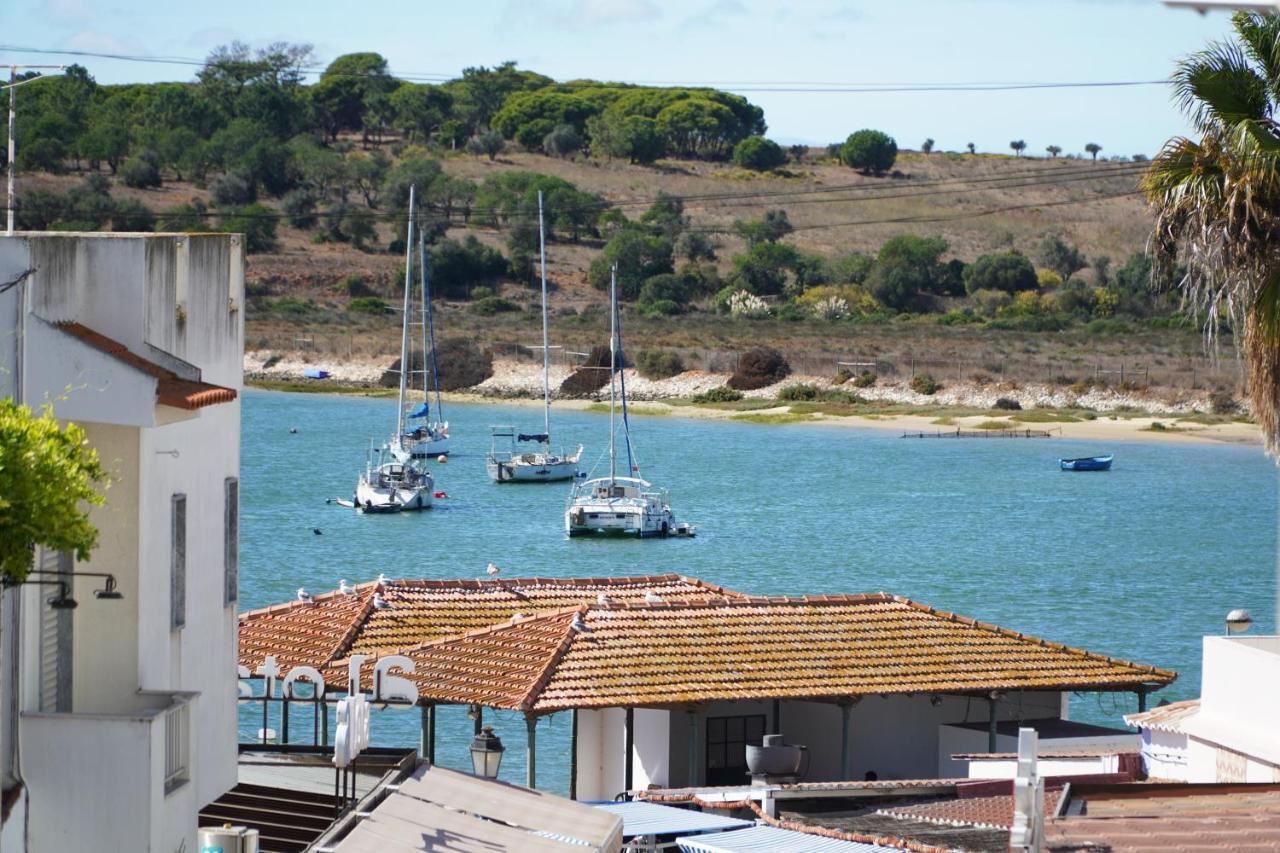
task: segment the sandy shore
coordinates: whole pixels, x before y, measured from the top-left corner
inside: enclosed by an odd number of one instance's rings
[[[1051,432],[1053,437],[1111,442],[1202,442],[1261,445],[1261,433],[1254,424],[1239,422],[1205,424],[1183,419],[1210,411],[1206,392],[1167,391],[1138,392],[1098,388],[1079,393],[1058,386],[955,384],[929,396],[914,392],[901,382],[882,382],[868,388],[838,387],[869,401],[900,406],[929,407],[931,414],[795,414],[786,403],[750,411],[668,402],[687,399],[724,384],[728,375],[691,370],[669,379],[649,381],[630,368],[625,375],[633,415],[739,420],[780,425],[795,424],[927,433],[977,429],[979,424],[1002,421],[1011,429]],[[325,363],[323,359],[254,351],[245,355],[246,381],[286,382],[300,380],[308,367],[327,370],[335,382],[351,385],[373,385],[391,363],[390,357],[362,362]],[[445,399],[456,403],[501,404],[540,407],[542,392],[541,366],[531,362],[500,360],[494,361],[494,375],[469,391],[444,394]],[[1024,411],[1068,409],[1093,411],[1094,419],[1036,422],[1010,421],[1012,413],[991,409],[999,398],[1016,399]],[[829,377],[792,375],[772,386],[745,392],[744,399],[763,402],[774,399],[783,387],[803,383],[824,391],[834,389]],[[607,399],[607,389],[594,399],[556,399],[555,407],[583,411]],[[568,374],[567,368],[552,368],[551,385],[556,389]],[[957,414],[944,416],[952,408]]]

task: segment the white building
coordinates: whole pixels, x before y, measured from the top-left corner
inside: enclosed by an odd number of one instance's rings
[[[101,539],[89,562],[77,563],[70,555],[38,551],[34,582],[4,593],[0,682],[0,765],[5,791],[0,850],[195,851],[197,811],[236,783],[236,604],[238,580],[238,493],[243,336],[243,250],[239,235],[21,233],[0,238],[0,393],[35,407],[51,402],[59,420],[80,423],[112,478],[104,506],[91,510]],[[106,579],[58,573],[110,573],[122,599],[98,598]],[[67,581],[76,609],[49,607],[61,595],[57,581]]]
[[[1197,783],[1210,782],[1280,782],[1280,730],[1277,726],[1277,710],[1280,706],[1280,636],[1239,637],[1209,636],[1203,639],[1202,664],[1202,690],[1200,699],[1158,707],[1144,713],[1125,716],[1125,721],[1141,729],[1143,759],[1149,777]]]

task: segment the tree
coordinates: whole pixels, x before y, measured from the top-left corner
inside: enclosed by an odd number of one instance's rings
[[[63,428],[47,405],[38,415],[8,397],[0,401],[0,574],[6,581],[21,582],[32,568],[35,545],[74,553],[77,560],[87,561],[98,542],[98,532],[89,519],[88,506],[103,506],[105,499],[100,489],[109,485],[107,473],[81,427],[71,422]]]
[[[880,130],[864,129],[850,135],[840,149],[840,159],[848,166],[859,169],[865,174],[880,174],[891,168],[896,160],[898,148],[894,139]]]
[[[1055,158],[1061,153],[1062,149],[1060,146],[1055,145],[1047,146],[1046,150],[1051,156],[1051,158]]]
[[[498,154],[505,149],[505,142],[501,134],[495,131],[488,131],[470,140],[467,145],[468,152],[477,155],[485,154],[491,162],[495,160]]]
[[[1087,266],[1087,261],[1083,253],[1076,247],[1065,242],[1060,235],[1051,233],[1044,236],[1037,249],[1037,256],[1041,264],[1057,273],[1065,281],[1069,280],[1075,273]]]
[[[653,276],[674,271],[672,243],[664,237],[647,235],[633,226],[619,231],[611,238],[589,269],[589,278],[596,289],[607,290],[610,284],[610,268],[616,262],[619,294],[620,299],[635,300],[645,280]]]
[[[745,253],[732,257],[733,270],[731,278],[733,285],[756,295],[781,295],[788,284],[788,273],[795,273],[802,258],[801,253],[793,247],[782,243],[765,241],[756,243]]]
[[[1111,280],[1110,273],[1111,258],[1105,255],[1095,256],[1092,260],[1092,266],[1094,270],[1096,282],[1099,286],[1104,287],[1108,286]]]
[[[426,143],[448,118],[453,105],[453,98],[443,87],[425,84],[404,83],[390,95],[390,103],[395,115],[394,122],[396,127],[402,131],[410,141]]]
[[[560,124],[553,128],[541,141],[541,147],[544,152],[551,156],[563,158],[569,157],[583,148],[586,143],[585,138],[578,128],[569,124]]]
[[[942,238],[911,235],[899,235],[883,243],[867,281],[868,291],[885,305],[899,311],[914,310],[927,301],[927,295],[939,292],[945,275],[944,265],[940,261],[941,255],[947,251],[949,245]]]
[[[732,162],[739,167],[760,172],[773,170],[783,165],[787,160],[787,156],[783,149],[776,143],[761,136],[750,136],[738,143],[733,149]]]
[[[1092,159],[1096,161],[1098,154],[1102,151],[1102,146],[1091,142],[1084,146],[1086,152],[1092,154]]]
[[[1010,142],[1010,148],[1015,151],[1015,157],[1020,157],[1022,152],[1027,147],[1027,143],[1023,140],[1014,140]]]
[[[767,210],[763,217],[746,220],[737,220],[734,224],[734,231],[745,240],[749,248],[765,242],[776,242],[794,231],[785,210]]]
[[[1035,269],[1027,258],[1015,249],[1007,252],[984,255],[980,257],[966,268],[963,275],[965,288],[971,294],[981,290],[995,290],[1012,294],[1026,290],[1035,290],[1038,286],[1038,279]]]
[[[927,155],[931,153],[934,147],[935,140],[931,138],[927,138],[921,145],[921,151]]]
[[[1158,278],[1170,277],[1177,264],[1186,266],[1178,286],[1186,304],[1205,315],[1210,334],[1216,329],[1223,311],[1242,342],[1248,369],[1248,392],[1254,417],[1261,426],[1268,453],[1274,457],[1280,449],[1280,144],[1278,140],[1280,105],[1280,14],[1238,13],[1233,16],[1234,42],[1212,46],[1181,60],[1173,76],[1176,99],[1193,123],[1199,139],[1172,137],[1153,160],[1141,184],[1156,213],[1153,244]]]
[[[975,143],[969,141],[966,145],[969,154],[975,154],[976,150]]]
[[[593,118],[586,123],[591,140],[593,152],[616,158],[625,158],[632,164],[650,164],[667,153],[667,137],[659,128],[655,120],[644,116],[628,115],[619,116],[607,113]]]

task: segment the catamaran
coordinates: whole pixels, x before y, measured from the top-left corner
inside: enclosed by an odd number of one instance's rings
[[[406,243],[405,312],[396,430],[391,442],[370,450],[365,469],[358,478],[353,501],[356,508],[367,513],[380,513],[427,509],[432,503],[434,482],[432,476],[415,462],[405,442],[411,365],[409,354],[409,323],[412,282],[412,252],[416,211],[414,203],[414,190],[411,186]]]
[[[610,407],[609,476],[576,482],[566,503],[565,526],[568,537],[607,534],[645,538],[674,535],[693,536],[696,528],[687,523],[678,523],[670,507],[666,490],[655,487],[640,476],[640,469],[633,452],[626,409],[625,378],[619,368],[621,347],[618,319],[616,264],[611,276]],[[619,396],[629,473],[636,476],[617,476],[616,412]]]
[[[411,402],[403,396],[400,403],[402,416],[399,420],[397,432],[390,442],[390,453],[401,462],[443,456],[449,454],[449,423],[442,418],[442,410],[424,232],[421,228],[417,229],[420,304],[420,320],[413,322],[412,275],[413,222],[411,221],[406,239],[406,278],[403,317],[401,360],[401,386],[412,388],[415,371],[422,376],[422,401],[406,413]],[[416,371],[410,330],[414,324],[421,328],[422,353],[421,371]],[[414,214],[413,191],[411,187],[411,220]],[[431,406],[432,389],[435,397],[434,415]]]
[[[572,454],[558,454],[552,450],[550,424],[549,345],[545,237],[543,218],[543,198],[539,190],[538,199],[542,308],[542,337],[544,408],[544,430],[540,433],[525,434],[519,432],[512,426],[491,426],[491,449],[486,459],[486,467],[490,477],[496,482],[538,482],[561,481],[578,477],[578,464],[583,448],[580,444]],[[517,444],[525,442],[541,444],[541,449],[530,451],[520,451]],[[499,450],[499,441],[506,438],[507,447]]]

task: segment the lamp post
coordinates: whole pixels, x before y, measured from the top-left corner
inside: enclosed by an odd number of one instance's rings
[[[1251,615],[1247,609],[1239,608],[1230,611],[1225,618],[1226,636],[1230,636],[1237,633],[1244,633],[1252,626],[1253,622]]]
[[[490,779],[497,778],[504,748],[500,738],[494,734],[492,727],[486,726],[475,737],[470,746],[470,752],[474,775]]]

